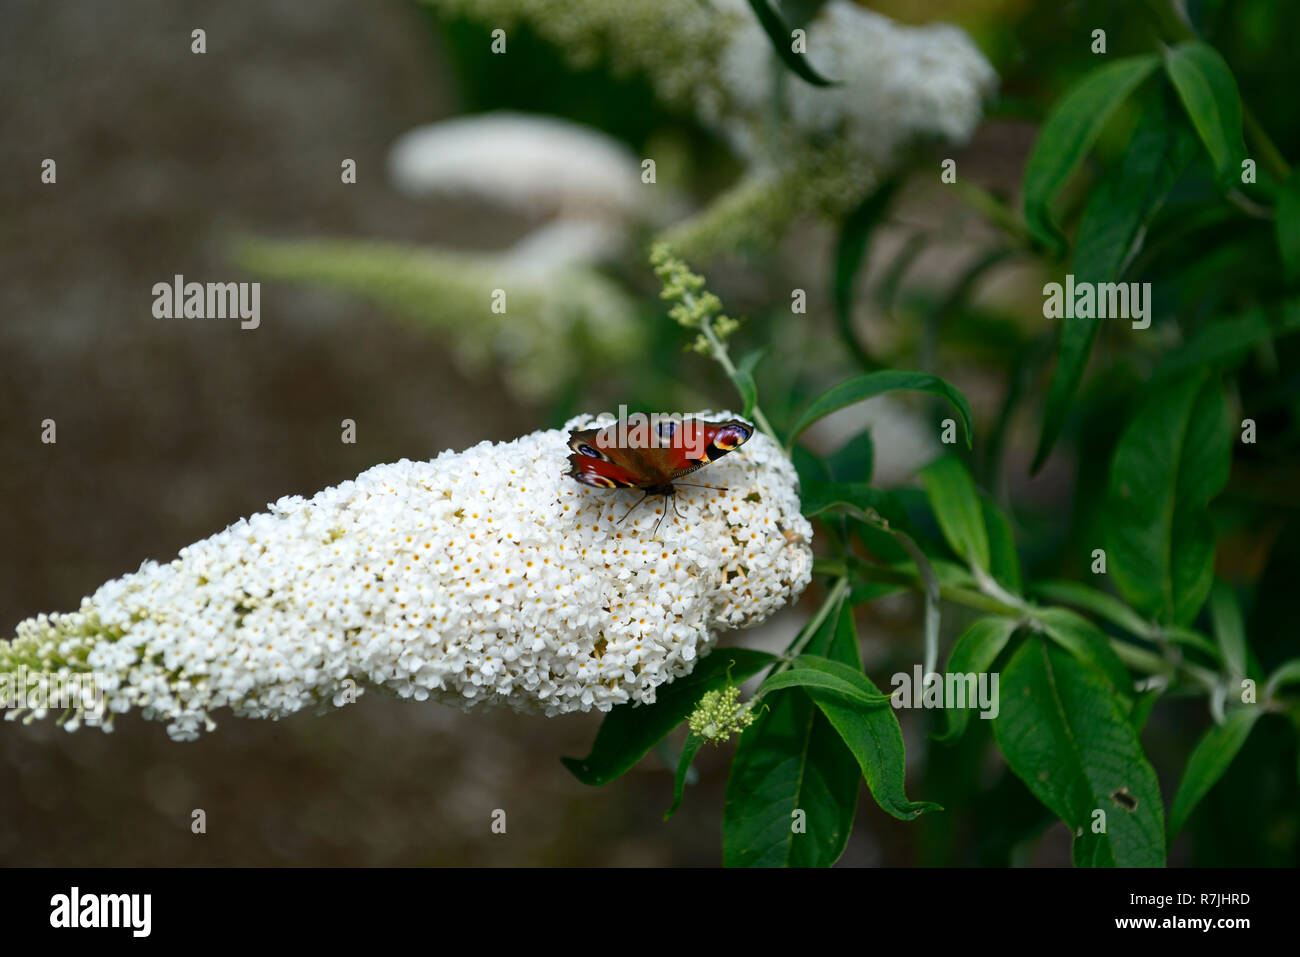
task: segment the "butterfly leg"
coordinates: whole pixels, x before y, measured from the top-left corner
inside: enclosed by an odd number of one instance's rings
[[[666,515],[667,509],[665,508],[661,513],[659,518],[656,522],[651,537],[652,541],[656,539],[660,525],[661,525],[663,520]]]
[[[620,524],[630,516],[630,514],[634,511],[648,498],[651,493],[647,491],[637,502],[632,505],[616,523],[616,524]]]

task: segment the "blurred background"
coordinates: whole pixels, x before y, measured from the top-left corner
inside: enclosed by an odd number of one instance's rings
[[[616,63],[577,63],[523,23],[510,26],[508,56],[493,56],[489,23],[410,2],[125,0],[109,5],[8,0],[0,14],[0,71],[6,147],[0,157],[0,632],[41,611],[72,610],[100,584],[212,534],[285,494],[311,494],[374,465],[556,426],[571,414],[641,400],[673,409],[734,404],[732,388],[661,313],[653,275],[637,254],[594,267],[584,248],[637,240],[699,211],[740,176],[745,163],[718,130]],[[159,725],[128,714],[113,734],[62,731],[50,721],[0,726],[0,864],[17,865],[717,865],[722,806],[729,747],[700,753],[700,781],[668,824],[672,773],[655,753],[615,784],[591,790],[570,777],[558,757],[586,754],[600,715],[543,719],[366,697],[348,710],[272,723],[228,718],[196,743],[174,744]],[[908,320],[941,307],[996,231],[928,173],[953,156],[964,178],[1014,204],[1025,158],[1045,108],[1087,64],[1090,25],[1107,25],[1113,50],[1146,49],[1150,30],[1115,4],[981,0],[975,3],[890,1],[865,5],[904,23],[953,22],[965,28],[1001,79],[971,140],[912,161],[928,175],[907,177],[859,281],[869,291],[897,281],[886,266],[919,231],[945,235],[922,249],[887,303],[868,295],[855,318],[862,338],[884,355],[914,352],[969,395],[981,424],[996,422],[1007,399],[1010,359],[1042,332],[1040,266],[1011,258],[979,271],[941,342]],[[972,742],[931,763],[924,744],[928,715],[903,712],[913,795],[958,809],[904,826],[865,801],[842,865],[1069,863],[1069,835],[989,753],[984,722],[973,722]],[[650,209],[623,215],[618,175],[596,210],[561,196],[508,202],[459,168],[435,178],[389,153],[404,134],[427,123],[502,110],[546,114],[600,130],[613,159],[655,156],[662,193]],[[827,360],[765,390],[778,413],[851,371],[837,361],[827,288],[835,233],[815,216],[797,218],[759,255],[710,255],[698,264],[753,344]],[[1295,855],[1295,747],[1281,736],[1256,735],[1170,855],[1176,863],[1284,862]],[[1039,409],[1029,402],[1006,418],[985,481],[1015,503],[1027,560],[1078,569],[1080,514],[1066,522],[1077,472],[1115,437],[1076,435],[1030,480]],[[1285,153],[1296,155],[1300,117],[1285,93],[1300,84],[1300,61],[1283,53],[1297,18],[1267,2],[1245,2],[1215,14],[1244,94]],[[261,280],[261,325],[153,319],[151,286],[178,273],[197,281]],[[917,603],[905,595],[869,605],[860,624],[869,672],[916,659],[920,631]],[[900,481],[933,453],[931,411],[920,405],[876,410],[877,471]],[[517,280],[523,315],[539,315],[542,335],[480,342],[461,275]],[[1158,710],[1145,739],[1167,795],[1194,736],[1209,722],[1201,701]],[[1300,552],[1280,519],[1265,550],[1244,547],[1235,560],[1252,577],[1293,581]],[[723,641],[781,646],[804,616],[796,609],[757,633]],[[1270,826],[1244,836],[1205,823],[1260,807]],[[526,243],[558,218],[578,223],[571,259],[558,242]],[[790,289],[808,289],[808,314],[790,322]],[[57,159],[57,185],[40,184],[40,161]],[[508,834],[490,833],[492,809],[508,811]],[[206,810],[208,834],[190,834],[192,809]],[[357,444],[339,442],[342,419],[356,420]],[[57,421],[57,444],[41,444],[41,420]],[[192,29],[206,30],[206,54],[191,53]],[[343,159],[356,160],[356,184],[340,182]],[[443,251],[412,267],[412,247]],[[1287,619],[1276,606],[1255,612],[1276,625]],[[816,443],[842,439],[831,419]]]

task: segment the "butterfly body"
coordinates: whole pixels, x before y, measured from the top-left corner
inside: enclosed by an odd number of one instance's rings
[[[753,435],[754,427],[740,419],[711,422],[701,419],[651,418],[632,426],[627,419],[601,429],[571,430],[568,441],[570,470],[565,474],[588,486],[607,489],[634,488],[644,491],[641,501],[652,495],[670,497],[677,493],[676,481],[739,447]]]

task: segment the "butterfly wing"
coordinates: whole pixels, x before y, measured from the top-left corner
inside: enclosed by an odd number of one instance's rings
[[[616,426],[570,432],[569,444],[571,450],[569,475],[584,484],[599,488],[671,489],[671,482],[704,466],[739,447],[753,435],[754,427],[740,419],[713,423],[698,419],[660,422],[655,442],[633,442],[623,445]]]
[[[662,450],[671,453],[668,480],[673,480],[697,470],[740,447],[752,437],[755,428],[750,424],[737,419],[720,422],[709,422],[698,419],[689,419],[677,425],[672,434],[668,449]]]
[[[606,489],[621,488],[638,488],[648,484],[643,477],[616,461],[615,457],[620,450],[608,444],[608,430],[589,429],[570,432],[568,444],[573,453],[569,455],[570,469],[566,474],[589,486]]]

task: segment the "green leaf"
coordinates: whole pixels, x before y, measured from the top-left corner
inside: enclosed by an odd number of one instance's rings
[[[800,480],[801,488],[813,483],[825,483],[830,481],[830,475],[827,465],[824,460],[803,446],[797,445],[790,450],[791,458]]]
[[[1240,316],[1206,322],[1181,346],[1164,354],[1152,375],[1153,383],[1203,369],[1221,369],[1236,366],[1250,350],[1281,332],[1270,325],[1262,308],[1255,308]]]
[[[1216,641],[1224,662],[1233,676],[1245,676],[1247,672],[1247,648],[1242,613],[1236,595],[1228,584],[1216,580],[1210,593],[1210,612]]]
[[[742,417],[747,418],[752,417],[753,410],[757,403],[757,387],[752,373],[767,351],[767,346],[750,352],[737,365],[734,373],[731,377],[742,398],[743,404]]]
[[[843,446],[830,456],[828,462],[832,476],[836,481],[843,482],[869,483],[873,472],[874,460],[874,445],[870,431],[864,430],[846,442]]]
[[[1138,611],[1168,624],[1187,625],[1195,618],[1212,585],[1215,535],[1205,508],[1225,485],[1230,467],[1232,432],[1222,388],[1217,380],[1193,376],[1158,386],[1131,420],[1119,440],[1111,467],[1104,530],[1107,543],[1109,572],[1121,593]]]
[[[1071,653],[1079,661],[1094,670],[1107,681],[1121,699],[1121,704],[1127,704],[1133,695],[1133,683],[1128,671],[1104,634],[1092,622],[1070,610],[1062,608],[1047,608],[1039,610],[1036,616],[1054,642]]]
[[[740,738],[727,783],[723,823],[723,855],[726,866],[830,866],[843,853],[855,816],[862,775],[853,756],[803,690],[793,689],[777,693]],[[841,604],[838,615],[828,618],[808,642],[807,649],[850,667],[861,668],[851,606]],[[804,811],[805,834],[792,831],[794,811]]]
[[[659,741],[684,721],[694,710],[705,693],[725,685],[727,681],[740,682],[777,660],[775,655],[742,648],[722,648],[702,659],[690,674],[656,688],[656,702],[646,706],[618,706],[609,711],[598,732],[590,754],[584,759],[562,758],[564,765],[583,783],[594,786],[606,784],[629,770]]]
[[[1293,173],[1278,192],[1275,216],[1275,226],[1277,242],[1286,280],[1289,285],[1300,284],[1300,173]]]
[[[812,480],[801,483],[801,501],[803,514],[810,518],[827,511],[838,509],[853,514],[874,511],[896,528],[912,530],[912,523],[905,508],[892,491],[877,488],[861,482],[827,482]]]
[[[1243,135],[1241,103],[1236,83],[1230,68],[1217,51],[1204,43],[1196,41],[1182,44],[1164,53],[1165,69],[1186,111],[1210,156],[1221,184],[1226,187],[1240,184],[1241,163],[1246,154]]]
[[[815,690],[810,693],[822,713],[830,722],[850,750],[875,800],[882,809],[899,819],[908,820],[940,806],[931,802],[910,802],[905,793],[905,753],[900,729],[893,707],[877,707],[866,712],[847,706],[831,694]],[[856,627],[851,606],[844,604],[836,624],[834,640],[824,658],[815,653],[821,650],[813,641],[800,660],[811,666],[837,673],[856,684],[866,695],[880,695],[880,691],[861,671]]]
[[[798,687],[823,690],[830,694],[837,695],[847,703],[869,708],[887,703],[890,699],[888,695],[882,694],[866,693],[854,682],[846,681],[843,676],[813,667],[802,667],[775,674],[764,681],[757,693],[765,694],[785,688]]]
[[[792,429],[788,441],[790,445],[805,430],[814,423],[834,411],[881,394],[897,391],[918,391],[940,396],[950,402],[960,415],[968,446],[972,444],[973,423],[969,405],[962,393],[940,378],[923,373],[898,370],[885,370],[862,375],[834,386],[816,398],[802,413]]]
[[[1279,666],[1268,679],[1265,688],[1265,701],[1272,700],[1278,689],[1284,685],[1300,683],[1300,659],[1292,659]]]
[[[802,670],[812,671],[833,679],[837,684],[845,686],[844,694],[852,699],[873,706],[890,702],[892,695],[880,693],[862,671],[860,663],[849,663],[814,654],[804,653],[795,659],[795,664]],[[852,609],[846,604],[837,623],[839,641],[852,641],[855,647],[857,642],[856,629],[851,613]],[[834,692],[835,686],[809,681],[808,686]]]
[[[1221,660],[1220,649],[1203,635],[1196,631],[1186,627],[1174,625],[1168,625],[1160,627],[1160,635],[1169,642],[1195,648],[1203,652],[1213,661],[1217,663]]]
[[[1179,832],[1194,808],[1222,776],[1241,749],[1262,712],[1257,707],[1247,707],[1229,713],[1223,724],[1212,726],[1194,748],[1170,808],[1169,823],[1169,837],[1171,841]]]
[[[854,530],[873,554],[882,560],[891,563],[909,561],[910,554],[893,532],[897,530],[915,537],[915,530],[905,507],[894,492],[880,489],[861,483],[822,482],[814,481],[801,481],[801,500],[803,514],[810,518],[829,512],[842,513],[856,520]],[[889,524],[890,530],[883,529],[873,523],[872,511]]]
[[[840,605],[837,615],[806,645],[800,660],[812,667],[833,664],[840,668],[847,668],[855,676],[849,679],[856,682],[861,676],[862,665],[858,645],[858,639],[853,608],[847,601]],[[875,689],[867,682],[860,687],[869,692]]]
[[[910,590],[906,584],[900,583],[890,583],[871,581],[866,581],[855,585],[850,591],[847,598],[847,602],[855,607],[874,601],[880,598]]]
[[[664,814],[665,821],[671,818],[679,807],[682,801],[689,770],[693,761],[703,742],[702,738],[689,731],[676,767],[674,782],[674,792],[672,804]]]
[[[945,538],[956,554],[970,564],[987,573],[990,566],[990,551],[981,502],[973,481],[965,466],[955,456],[943,456],[921,470],[920,475],[927,491],[931,505]]]
[[[1153,72],[1158,62],[1154,55],[1142,55],[1118,60],[1093,70],[1063,96],[1046,117],[1027,163],[1024,179],[1024,210],[1027,224],[1034,237],[1058,253],[1065,247],[1061,235],[1053,219],[1051,209],[1054,199],[1088,152],[1104,125],[1121,102]]]
[[[794,73],[802,79],[815,86],[832,86],[834,82],[823,77],[814,70],[803,55],[793,50],[792,33],[777,11],[770,5],[769,0],[749,0],[750,5],[779,58]]]
[[[1079,224],[1072,269],[1076,282],[1104,283],[1117,282],[1140,249],[1149,223],[1194,155],[1196,144],[1180,117],[1170,117],[1163,97],[1158,90],[1154,96],[1144,98],[1142,114],[1123,157],[1098,182],[1090,194]],[[1030,470],[1036,472],[1046,460],[1062,430],[1084,374],[1101,321],[1096,319],[1061,319],[1057,361],[1045,405],[1039,444]]]
[[[1057,602],[1083,609],[1105,619],[1136,636],[1148,638],[1152,637],[1153,630],[1150,624],[1120,600],[1095,588],[1076,582],[1060,580],[1036,582],[1031,589],[1035,595]]]
[[[723,823],[723,860],[727,867],[830,866],[842,853],[853,823],[861,777],[852,755],[804,691],[793,689],[774,695],[769,706],[740,737],[727,784]],[[797,812],[802,812],[804,833],[794,832]]]
[[[990,499],[984,497],[981,501],[981,509],[988,538],[991,572],[997,582],[1015,595],[1021,594],[1023,587],[1020,564],[1013,533],[1009,519]]]
[[[865,256],[872,232],[883,216],[897,190],[899,180],[891,178],[866,197],[844,220],[836,247],[832,286],[837,326],[841,339],[859,364],[868,369],[875,365],[854,333],[852,326],[852,310],[854,290],[858,273]]]
[[[1135,730],[1140,735],[1149,717],[1152,710],[1163,692],[1163,687],[1158,687],[1142,693],[1135,699],[1133,711],[1130,718]]]
[[[893,708],[876,708],[864,714],[844,704],[833,695],[822,691],[811,691],[810,695],[852,752],[876,802],[884,811],[901,820],[911,820],[929,811],[942,809],[938,804],[923,801],[915,802],[908,800],[905,791],[905,750],[901,731]]]
[[[1001,711],[994,723],[994,736],[1011,769],[1043,804],[1063,820],[1074,836],[1075,865],[1137,867],[1160,867],[1165,859],[1164,817],[1157,777],[1141,748],[1137,733],[1105,679],[1042,638],[1032,638],[1020,647],[1001,673]],[[1104,811],[1105,833],[1093,833],[1094,823],[1102,820],[1097,811]]]
[[[1019,626],[1017,620],[1006,618],[990,617],[977,620],[959,637],[951,650],[945,670],[945,674],[987,674],[995,661]],[[973,705],[969,704],[966,708],[947,709],[948,727],[944,734],[933,737],[935,741],[954,742],[962,736],[967,726]]]
[[[1077,282],[1116,282],[1141,248],[1146,228],[1196,154],[1196,141],[1182,118],[1171,113],[1163,93],[1158,90],[1143,98],[1142,110],[1131,138],[1121,158],[1093,187],[1081,218],[1075,244],[1072,269]]]

